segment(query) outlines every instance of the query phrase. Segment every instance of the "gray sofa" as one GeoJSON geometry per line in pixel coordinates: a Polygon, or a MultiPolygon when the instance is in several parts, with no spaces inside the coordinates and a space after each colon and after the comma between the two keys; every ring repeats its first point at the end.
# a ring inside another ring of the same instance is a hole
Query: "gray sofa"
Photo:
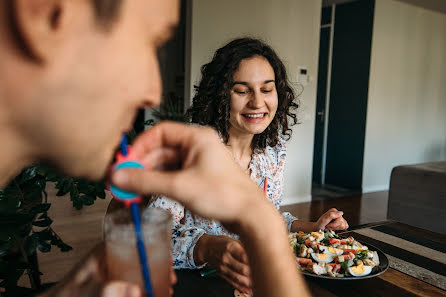
{"type": "Polygon", "coordinates": [[[388,218],[394,220],[424,229],[443,234],[446,234],[446,162],[435,162],[410,165],[398,166],[393,169],[391,174],[388,205],[388,218]]]}

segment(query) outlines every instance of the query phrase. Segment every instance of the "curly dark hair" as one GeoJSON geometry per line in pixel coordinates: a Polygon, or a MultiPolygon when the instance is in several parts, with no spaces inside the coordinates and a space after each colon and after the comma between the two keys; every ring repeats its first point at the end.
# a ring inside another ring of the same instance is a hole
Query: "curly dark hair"
{"type": "Polygon", "coordinates": [[[292,131],[289,126],[289,116],[292,125],[297,124],[297,115],[292,111],[298,109],[298,104],[294,102],[295,96],[293,89],[289,85],[285,66],[272,48],[260,40],[251,38],[240,38],[232,41],[216,51],[212,61],[202,66],[201,69],[202,78],[198,86],[194,86],[196,92],[192,104],[187,113],[189,118],[192,123],[214,127],[221,135],[226,144],[229,139],[229,128],[230,106],[231,90],[233,86],[233,75],[237,70],[241,61],[256,56],[260,56],[265,58],[269,62],[273,69],[275,74],[275,81],[278,98],[278,106],[277,111],[273,120],[267,128],[260,134],[255,135],[251,144],[252,149],[265,149],[267,145],[272,147],[276,146],[279,140],[279,134],[282,133],[288,140],[291,136],[292,131]]]}

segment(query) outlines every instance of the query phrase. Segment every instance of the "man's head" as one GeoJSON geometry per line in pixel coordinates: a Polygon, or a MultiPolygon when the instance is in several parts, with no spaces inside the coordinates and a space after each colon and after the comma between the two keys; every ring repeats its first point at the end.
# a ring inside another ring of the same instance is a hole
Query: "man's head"
{"type": "Polygon", "coordinates": [[[176,0],[9,0],[0,2],[0,133],[13,136],[10,143],[17,143],[17,149],[24,148],[24,158],[29,162],[43,159],[51,162],[69,174],[97,178],[103,175],[122,134],[130,129],[137,110],[142,107],[156,105],[160,102],[161,84],[157,59],[157,49],[168,39],[178,20],[180,3],[176,0]]]}

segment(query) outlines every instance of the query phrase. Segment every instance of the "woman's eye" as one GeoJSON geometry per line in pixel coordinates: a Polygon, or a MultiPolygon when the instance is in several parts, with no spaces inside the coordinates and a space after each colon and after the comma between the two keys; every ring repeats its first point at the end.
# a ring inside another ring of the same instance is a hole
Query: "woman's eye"
{"type": "Polygon", "coordinates": [[[270,89],[268,90],[262,90],[263,93],[269,93],[273,91],[270,89]]]}
{"type": "Polygon", "coordinates": [[[235,90],[235,94],[236,93],[240,95],[243,95],[248,94],[248,91],[239,90],[235,90]]]}

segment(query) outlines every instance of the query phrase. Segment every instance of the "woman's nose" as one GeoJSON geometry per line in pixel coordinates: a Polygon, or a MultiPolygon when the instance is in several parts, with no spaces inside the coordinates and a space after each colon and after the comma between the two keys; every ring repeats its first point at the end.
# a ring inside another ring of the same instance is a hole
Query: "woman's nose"
{"type": "Polygon", "coordinates": [[[259,91],[256,91],[252,92],[252,95],[250,99],[250,107],[255,108],[259,108],[263,107],[264,103],[264,101],[263,94],[259,91]]]}

